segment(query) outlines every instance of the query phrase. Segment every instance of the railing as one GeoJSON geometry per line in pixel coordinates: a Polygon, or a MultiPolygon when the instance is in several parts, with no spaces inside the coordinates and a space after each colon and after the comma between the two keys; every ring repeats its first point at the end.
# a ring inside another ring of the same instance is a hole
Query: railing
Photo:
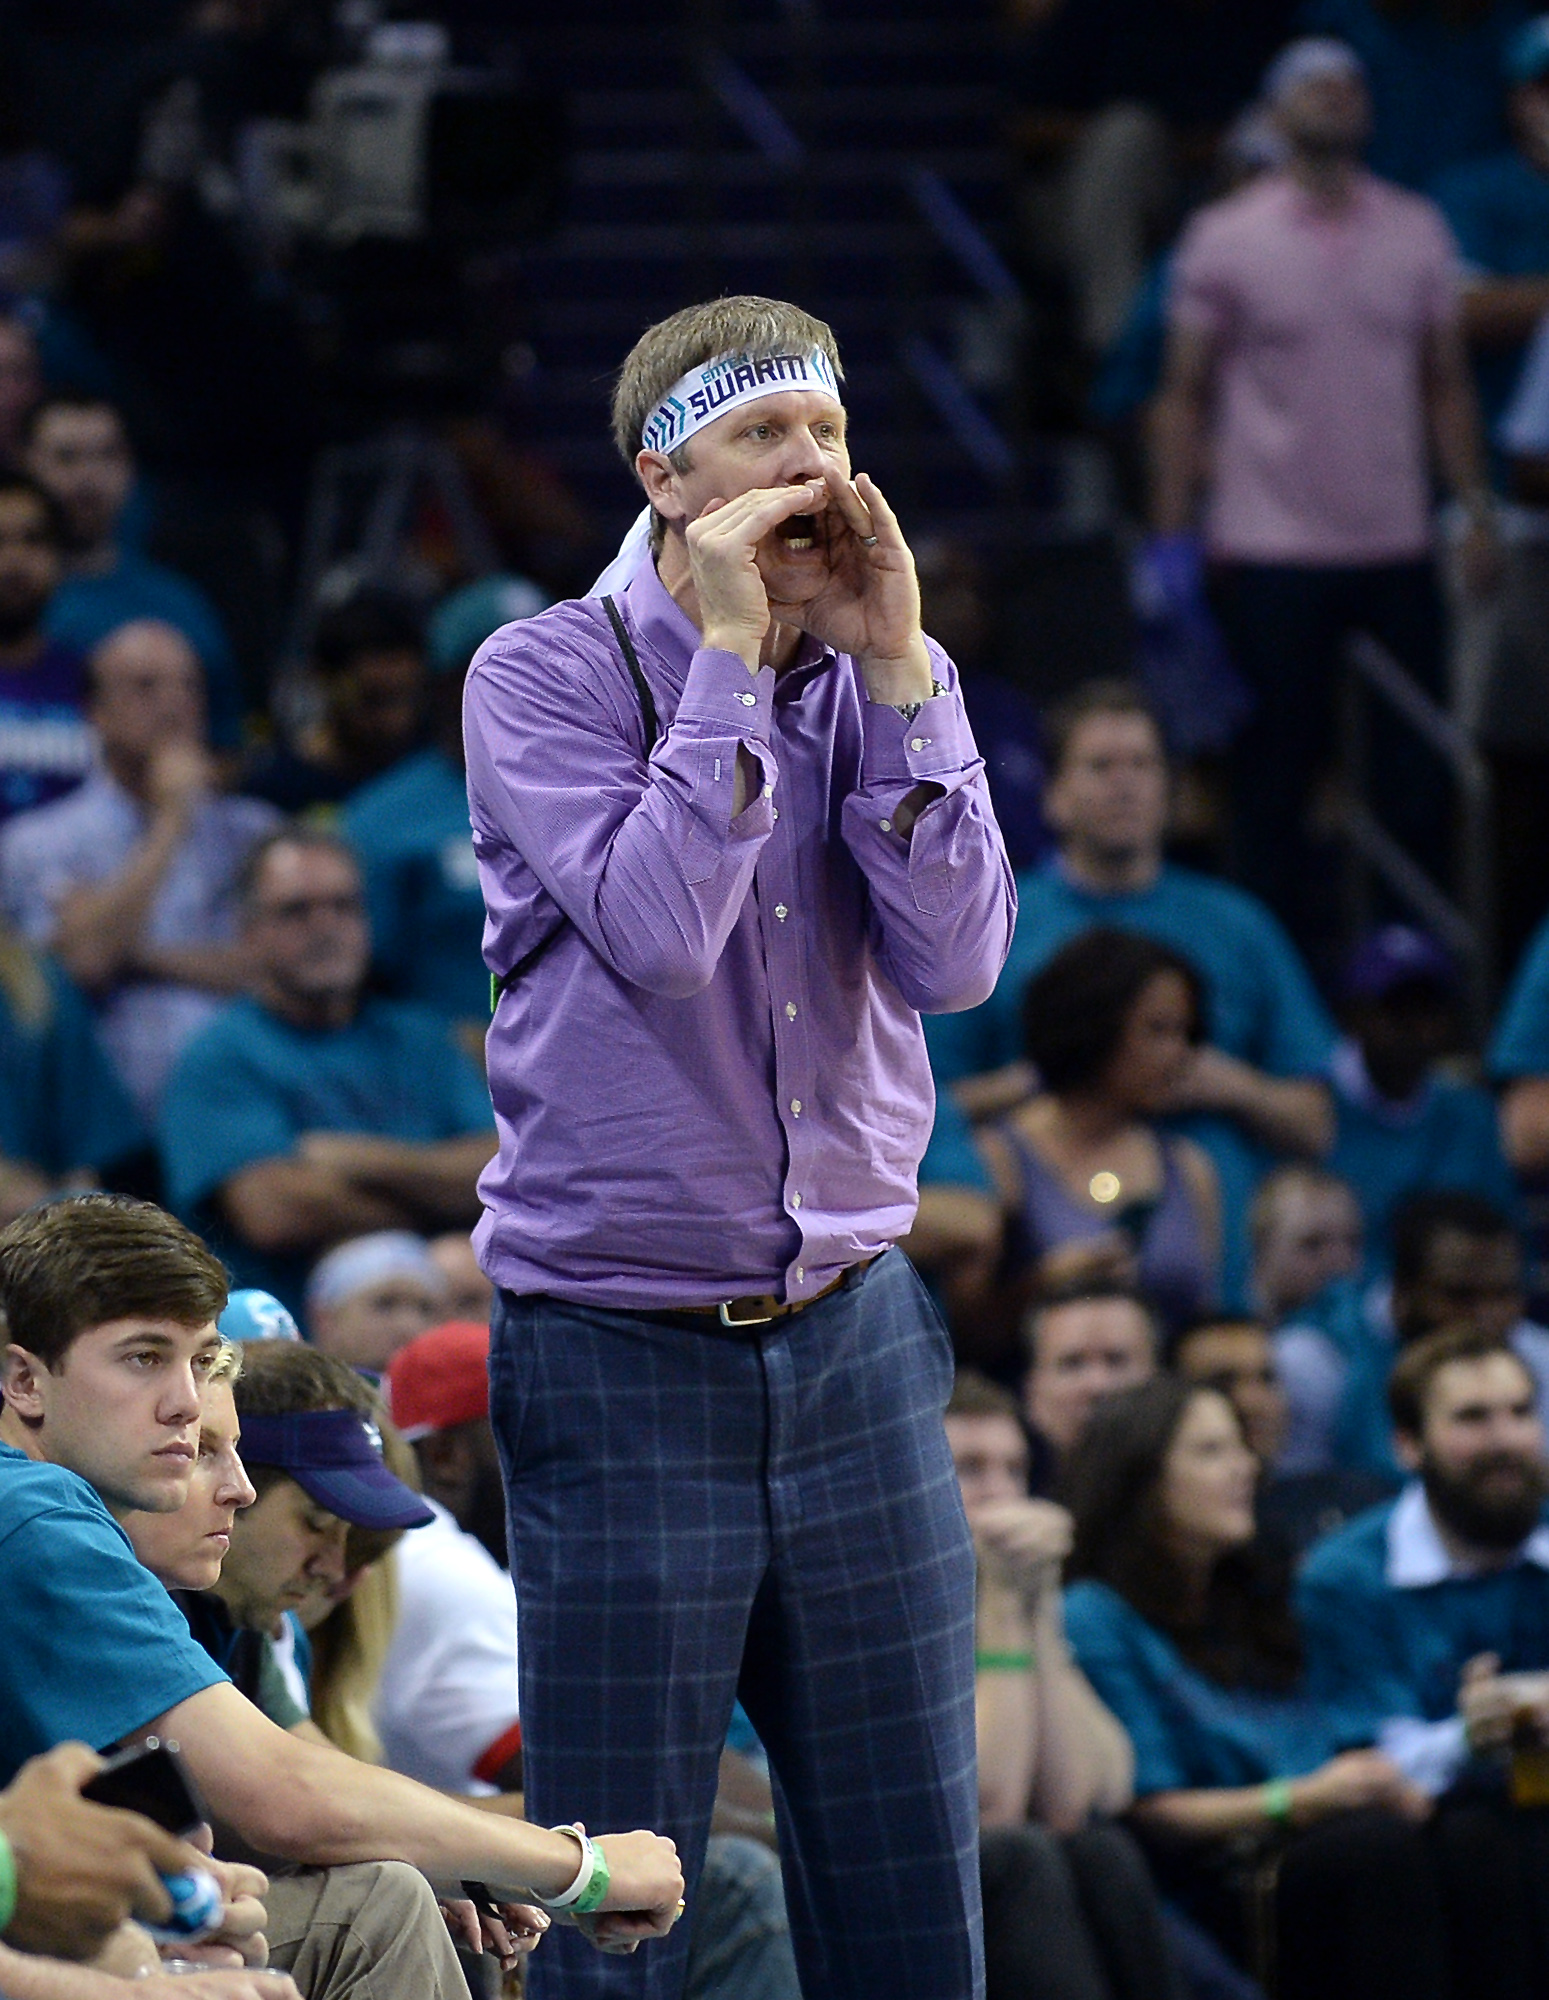
{"type": "Polygon", "coordinates": [[[1493,799],[1488,764],[1465,731],[1378,642],[1363,633],[1348,642],[1345,658],[1349,670],[1340,693],[1339,733],[1342,831],[1350,855],[1346,876],[1347,925],[1355,935],[1371,925],[1374,882],[1379,881],[1446,945],[1463,967],[1471,1025],[1481,1039],[1487,1034],[1496,995],[1496,934],[1494,900],[1493,799]],[[1455,893],[1440,885],[1379,822],[1366,801],[1370,703],[1381,702],[1445,763],[1455,786],[1458,812],[1458,869],[1455,893]]]}

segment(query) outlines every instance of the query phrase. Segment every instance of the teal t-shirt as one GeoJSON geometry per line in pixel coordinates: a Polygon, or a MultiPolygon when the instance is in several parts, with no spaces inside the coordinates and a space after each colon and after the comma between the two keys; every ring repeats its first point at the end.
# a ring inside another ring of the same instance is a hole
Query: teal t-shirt
{"type": "Polygon", "coordinates": [[[1545,920],[1530,941],[1504,1001],[1489,1053],[1488,1065],[1492,1075],[1504,1082],[1525,1075],[1549,1075],[1549,920],[1545,920]]]}
{"type": "Polygon", "coordinates": [[[1174,1644],[1107,1585],[1090,1580],[1073,1584],[1064,1596],[1067,1637],[1078,1664],[1131,1738],[1136,1757],[1136,1797],[1172,1790],[1239,1787],[1306,1775],[1356,1740],[1335,1713],[1300,1691],[1275,1693],[1218,1685],[1187,1663],[1174,1644]]]}
{"type": "Polygon", "coordinates": [[[485,1081],[454,1040],[446,1019],[420,1007],[370,997],[347,1027],[324,1030],[298,1029],[246,998],[234,1002],[189,1044],[175,1066],[163,1100],[159,1133],[169,1204],[228,1261],[236,1284],[269,1290],[296,1312],[305,1276],[306,1258],[261,1255],[241,1242],[225,1223],[212,1197],[230,1176],[257,1161],[289,1155],[302,1135],[313,1131],[359,1133],[428,1143],[488,1131],[494,1144],[493,1114],[485,1081]]]}
{"type": "Polygon", "coordinates": [[[341,827],[359,855],[365,875],[376,965],[391,993],[454,1017],[488,1021],[489,975],[482,956],[484,913],[463,774],[439,749],[428,749],[405,760],[357,792],[341,811],[341,827]]]}
{"type": "Polygon", "coordinates": [[[919,1186],[950,1185],[970,1188],[990,1194],[994,1193],[992,1180],[975,1144],[969,1122],[948,1091],[938,1091],[931,1135],[919,1166],[917,1178],[919,1186]]]}
{"type": "Polygon", "coordinates": [[[1529,1559],[1492,1573],[1448,1578],[1416,1588],[1396,1588],[1387,1581],[1388,1527],[1397,1502],[1388,1502],[1357,1517],[1314,1547],[1300,1570],[1295,1598],[1307,1649],[1310,1688],[1322,1699],[1342,1708],[1361,1702],[1377,1722],[1395,1716],[1438,1722],[1456,1713],[1459,1679],[1466,1661],[1486,1652],[1498,1655],[1505,1673],[1549,1670],[1549,1572],[1529,1559]]]}
{"type": "MultiPolygon", "coordinates": [[[[1008,958],[990,1000],[961,1014],[925,1016],[925,1033],[938,1086],[1018,1060],[1023,1054],[1020,1011],[1028,980],[1068,941],[1095,925],[1114,925],[1152,938],[1180,952],[1196,967],[1205,985],[1208,1038],[1218,1048],[1277,1078],[1323,1076],[1335,1045],[1334,1029],[1287,934],[1261,902],[1229,884],[1168,863],[1148,889],[1116,895],[1096,895],[1070,882],[1057,860],[1018,876],[1018,917],[1008,958]]],[[[1221,1184],[1224,1238],[1223,1291],[1228,1304],[1243,1305],[1248,1271],[1247,1210],[1258,1182],[1274,1157],[1231,1120],[1202,1116],[1176,1121],[1178,1130],[1202,1143],[1214,1161],[1221,1184]]]]}
{"type": "Polygon", "coordinates": [[[167,1592],[136,1557],[127,1537],[85,1479],[59,1467],[37,1463],[9,1445],[0,1445],[0,1586],[4,1599],[3,1638],[0,1642],[0,1786],[8,1785],[24,1762],[66,1740],[81,1740],[104,1750],[225,1676],[193,1638],[167,1592]]]}
{"type": "Polygon", "coordinates": [[[118,1076],[103,1049],[85,999],[54,963],[43,961],[47,1004],[36,1019],[25,1016],[0,990],[0,1155],[32,1164],[52,1178],[82,1167],[103,1168],[146,1145],[146,1134],[118,1076]]]}
{"type": "Polygon", "coordinates": [[[1391,1261],[1390,1229],[1394,1212],[1408,1196],[1433,1189],[1466,1189],[1513,1211],[1517,1200],[1516,1184],[1499,1144],[1497,1109],[1493,1097],[1480,1088],[1437,1076],[1428,1081],[1419,1102],[1401,1116],[1353,1098],[1335,1084],[1336,1141],[1326,1165],[1355,1189],[1365,1220],[1369,1260],[1373,1269],[1386,1269],[1391,1261]]]}

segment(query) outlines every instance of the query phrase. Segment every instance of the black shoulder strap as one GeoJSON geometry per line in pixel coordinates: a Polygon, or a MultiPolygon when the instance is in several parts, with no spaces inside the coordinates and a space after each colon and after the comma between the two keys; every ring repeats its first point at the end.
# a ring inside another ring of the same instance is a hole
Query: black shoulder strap
{"type": "Polygon", "coordinates": [[[659,735],[659,724],[653,696],[643,673],[637,653],[615,600],[609,594],[602,601],[621,649],[637,693],[645,740],[645,752],[648,760],[659,735]]]}
{"type": "MultiPolygon", "coordinates": [[[[644,739],[645,754],[648,760],[660,733],[656,707],[635,648],[614,598],[610,595],[601,599],[634,684],[639,705],[644,739]]],[[[533,947],[504,975],[491,974],[491,1013],[495,1011],[500,996],[510,990],[542,960],[562,933],[566,920],[562,915],[551,931],[533,947]]]]}

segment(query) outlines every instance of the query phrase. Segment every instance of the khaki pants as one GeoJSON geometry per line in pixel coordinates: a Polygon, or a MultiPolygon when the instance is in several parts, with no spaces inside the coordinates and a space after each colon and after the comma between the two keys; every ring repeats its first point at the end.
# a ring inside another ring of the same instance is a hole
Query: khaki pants
{"type": "Polygon", "coordinates": [[[290,1974],[307,2000],[467,2000],[467,1988],[448,1932],[427,1879],[404,1863],[390,1861],[358,1864],[273,1876],[266,1900],[271,1965],[290,1974]]]}

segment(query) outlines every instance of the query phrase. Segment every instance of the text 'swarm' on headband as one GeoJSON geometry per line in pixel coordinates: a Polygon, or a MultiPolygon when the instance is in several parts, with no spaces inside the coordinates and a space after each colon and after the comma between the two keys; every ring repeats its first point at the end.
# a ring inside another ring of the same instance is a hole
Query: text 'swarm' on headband
{"type": "Polygon", "coordinates": [[[727,411],[782,390],[819,390],[839,399],[839,391],[832,364],[820,349],[802,353],[753,358],[742,352],[721,356],[685,373],[669,390],[642,427],[642,448],[669,454],[727,411]]]}

